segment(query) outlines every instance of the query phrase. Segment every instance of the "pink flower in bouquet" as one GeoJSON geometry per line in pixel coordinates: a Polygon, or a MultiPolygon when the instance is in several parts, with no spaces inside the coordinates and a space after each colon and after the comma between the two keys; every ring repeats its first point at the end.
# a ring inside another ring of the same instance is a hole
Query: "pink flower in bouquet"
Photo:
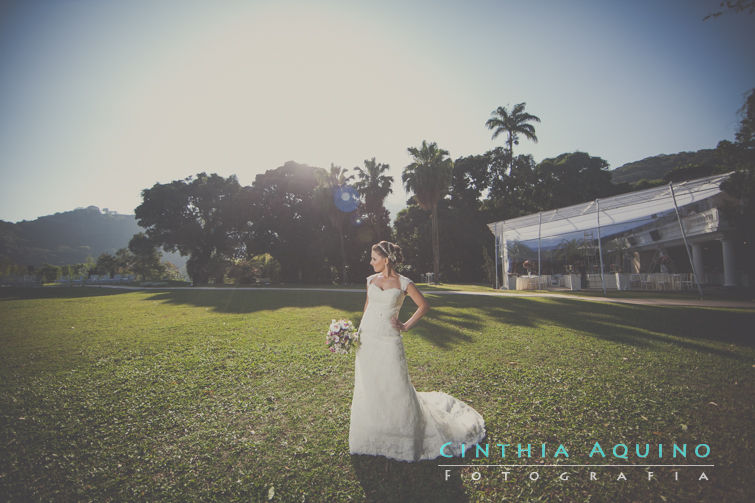
{"type": "Polygon", "coordinates": [[[346,320],[337,320],[333,319],[326,336],[327,345],[332,353],[343,354],[347,354],[354,348],[358,347],[359,339],[358,331],[355,331],[352,321],[346,320]]]}

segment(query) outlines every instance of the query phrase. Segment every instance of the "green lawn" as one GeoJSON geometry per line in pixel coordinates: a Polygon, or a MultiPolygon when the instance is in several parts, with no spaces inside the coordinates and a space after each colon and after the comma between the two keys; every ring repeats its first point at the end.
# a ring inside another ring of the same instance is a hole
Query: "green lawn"
{"type": "MultiPolygon", "coordinates": [[[[400,492],[402,501],[747,501],[754,463],[753,434],[755,374],[754,310],[637,306],[545,298],[426,295],[434,309],[404,338],[413,384],[418,391],[442,390],[473,405],[485,417],[491,458],[444,459],[412,464],[348,454],[348,436],[354,357],[333,355],[325,350],[324,332],[332,318],[348,317],[358,323],[364,304],[364,293],[275,291],[128,291],[81,288],[0,289],[0,499],[12,501],[340,501],[389,500],[400,492]],[[676,482],[671,468],[653,468],[656,477],[648,483],[645,467],[593,468],[598,481],[589,481],[589,468],[509,468],[508,483],[498,467],[456,468],[447,482],[438,463],[471,464],[641,464],[716,464],[711,468],[679,468],[676,482]],[[503,461],[497,444],[532,444],[532,458],[519,458],[509,449],[503,461]],[[629,460],[612,458],[611,448],[620,442],[630,446],[629,460]],[[634,454],[634,444],[651,444],[651,454],[645,461],[634,454]],[[694,456],[694,446],[708,443],[711,453],[705,460],[694,456]],[[606,450],[607,458],[587,456],[596,440],[606,450]],[[671,458],[673,444],[688,446],[687,458],[671,458]],[[552,458],[558,443],[566,447],[570,457],[552,458]],[[541,443],[546,443],[548,458],[540,457],[541,443]],[[527,478],[532,470],[540,473],[537,482],[527,478]],[[571,473],[568,481],[557,480],[563,471],[571,473]],[[657,459],[658,443],[663,444],[663,458],[657,459]],[[710,480],[697,481],[702,470],[710,480]],[[622,470],[628,480],[616,480],[622,470]]],[[[410,317],[415,305],[407,298],[400,319],[410,317]]]]}

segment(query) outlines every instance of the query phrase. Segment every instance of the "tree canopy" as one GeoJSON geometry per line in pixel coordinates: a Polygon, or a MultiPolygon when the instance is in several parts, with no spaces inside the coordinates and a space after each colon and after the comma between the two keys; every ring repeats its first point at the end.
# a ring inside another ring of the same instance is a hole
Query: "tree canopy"
{"type": "Polygon", "coordinates": [[[182,255],[189,255],[187,270],[194,283],[207,283],[211,277],[222,281],[223,265],[227,259],[233,257],[241,244],[242,226],[249,216],[244,207],[238,204],[243,192],[235,176],[224,178],[216,174],[202,173],[166,184],[156,184],[151,188],[142,191],[143,202],[135,210],[139,225],[146,229],[145,235],[154,243],[172,251],[178,250],[182,255]]]}
{"type": "Polygon", "coordinates": [[[514,106],[510,112],[504,107],[499,106],[491,114],[491,118],[488,119],[485,124],[489,129],[493,130],[492,139],[495,139],[499,134],[504,133],[507,135],[506,143],[509,154],[513,157],[513,145],[519,145],[519,135],[523,135],[530,140],[537,143],[538,139],[535,133],[535,129],[531,122],[541,122],[538,117],[524,111],[526,103],[522,102],[514,106]]]}

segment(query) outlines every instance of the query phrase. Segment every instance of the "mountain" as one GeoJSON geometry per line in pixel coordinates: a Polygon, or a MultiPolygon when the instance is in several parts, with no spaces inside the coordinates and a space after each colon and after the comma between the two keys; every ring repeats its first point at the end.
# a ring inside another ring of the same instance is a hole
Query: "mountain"
{"type": "Polygon", "coordinates": [[[721,166],[723,162],[718,151],[714,149],[705,149],[694,152],[682,152],[674,154],[663,154],[628,163],[621,166],[611,171],[613,184],[626,183],[634,183],[644,179],[648,180],[663,179],[665,175],[676,168],[694,166],[704,169],[708,168],[712,170],[721,166]]]}
{"type": "MultiPolygon", "coordinates": [[[[38,266],[47,263],[55,265],[62,265],[86,262],[87,257],[97,258],[102,253],[115,253],[118,249],[127,247],[133,235],[144,230],[137,225],[135,215],[124,215],[94,206],[87,207],[40,217],[35,220],[12,223],[0,220],[0,258],[4,257],[17,264],[38,266]]],[[[180,269],[184,268],[187,258],[175,253],[163,253],[163,260],[171,262],[180,269]]]]}

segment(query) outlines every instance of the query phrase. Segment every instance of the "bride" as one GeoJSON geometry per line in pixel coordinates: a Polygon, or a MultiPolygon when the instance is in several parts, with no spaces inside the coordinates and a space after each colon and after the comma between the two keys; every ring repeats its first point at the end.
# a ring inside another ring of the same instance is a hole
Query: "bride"
{"type": "Polygon", "coordinates": [[[401,333],[410,330],[429,311],[429,303],[411,280],[397,273],[394,268],[402,259],[400,247],[386,240],[372,246],[370,263],[376,273],[367,278],[367,298],[360,326],[361,344],[356,353],[354,389],[350,420],[349,445],[351,454],[380,455],[400,461],[416,461],[436,458],[441,455],[441,447],[451,441],[442,454],[460,456],[462,442],[468,446],[480,442],[485,436],[484,420],[478,412],[464,402],[442,392],[417,392],[410,381],[401,333]],[[404,324],[397,319],[406,295],[411,298],[419,308],[404,324]]]}

